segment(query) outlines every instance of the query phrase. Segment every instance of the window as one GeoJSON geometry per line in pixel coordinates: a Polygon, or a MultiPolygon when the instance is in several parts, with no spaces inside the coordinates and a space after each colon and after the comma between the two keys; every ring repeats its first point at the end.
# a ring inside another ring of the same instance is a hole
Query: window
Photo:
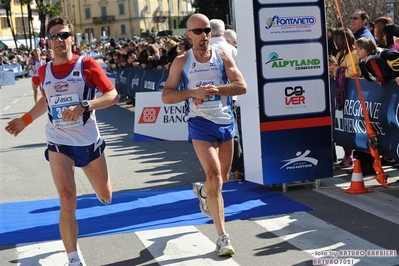
{"type": "Polygon", "coordinates": [[[125,4],[121,3],[118,5],[119,9],[119,15],[125,15],[124,5],[125,4]]]}
{"type": "Polygon", "coordinates": [[[102,27],[101,28],[101,33],[102,37],[103,35],[108,36],[110,35],[110,27],[108,26],[104,26],[102,27]]]}
{"type": "Polygon", "coordinates": [[[93,28],[87,28],[83,31],[85,31],[85,38],[87,33],[88,40],[86,40],[86,44],[87,44],[92,41],[94,36],[93,33],[93,31],[94,33],[93,28]]]}
{"type": "Polygon", "coordinates": [[[126,34],[126,28],[125,24],[121,24],[121,34],[126,34]]]}
{"type": "Polygon", "coordinates": [[[101,16],[103,17],[107,16],[106,6],[101,6],[101,16]]]}
{"type": "Polygon", "coordinates": [[[16,5],[20,5],[20,0],[14,0],[14,4],[16,5]]]}
{"type": "Polygon", "coordinates": [[[85,31],[85,35],[87,33],[90,37],[90,32],[92,35],[94,31],[93,28],[86,28],[85,31]]]}
{"type": "Polygon", "coordinates": [[[29,21],[27,17],[24,17],[22,21],[22,17],[17,17],[15,18],[16,26],[16,30],[17,34],[23,34],[24,32],[24,27],[25,25],[25,30],[29,29],[28,28],[28,25],[29,21]]]}
{"type": "Polygon", "coordinates": [[[1,20],[2,29],[6,29],[11,27],[9,25],[6,17],[2,17],[1,20]]]}
{"type": "Polygon", "coordinates": [[[91,17],[91,12],[90,8],[85,8],[85,17],[86,19],[90,19],[91,17]]]}

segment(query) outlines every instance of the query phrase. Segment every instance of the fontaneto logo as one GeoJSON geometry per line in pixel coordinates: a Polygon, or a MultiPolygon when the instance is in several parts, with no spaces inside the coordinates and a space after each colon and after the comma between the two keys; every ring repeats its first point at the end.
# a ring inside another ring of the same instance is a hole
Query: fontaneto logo
{"type": "Polygon", "coordinates": [[[138,123],[141,124],[152,124],[156,123],[161,107],[144,107],[143,109],[138,123]]]}
{"type": "Polygon", "coordinates": [[[287,17],[281,17],[277,15],[267,19],[265,29],[270,29],[271,27],[275,27],[302,26],[307,26],[314,25],[316,22],[316,18],[313,16],[303,16],[297,17],[299,16],[287,17]]]}
{"type": "Polygon", "coordinates": [[[321,11],[319,6],[304,6],[303,7],[289,8],[281,7],[271,8],[269,7],[261,8],[259,12],[259,23],[261,40],[265,42],[271,42],[281,40],[300,40],[319,39],[324,31],[322,30],[322,26],[324,23],[321,17],[321,11]]]}
{"type": "Polygon", "coordinates": [[[296,153],[296,157],[290,159],[284,160],[282,160],[282,162],[286,162],[280,169],[284,168],[288,170],[292,170],[296,169],[307,168],[315,166],[318,164],[318,160],[314,158],[307,156],[312,152],[308,150],[307,150],[302,154],[301,150],[296,153]]]}

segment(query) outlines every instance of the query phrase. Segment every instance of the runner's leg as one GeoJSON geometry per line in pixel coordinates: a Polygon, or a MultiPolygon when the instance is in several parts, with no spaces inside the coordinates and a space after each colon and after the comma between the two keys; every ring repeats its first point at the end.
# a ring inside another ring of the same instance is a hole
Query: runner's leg
{"type": "Polygon", "coordinates": [[[109,173],[107,166],[105,156],[103,152],[98,158],[90,162],[86,167],[82,167],[82,169],[88,178],[92,186],[96,193],[99,198],[107,201],[111,199],[112,195],[112,186],[109,173]]]}
{"type": "Polygon", "coordinates": [[[73,160],[64,154],[50,151],[48,151],[50,166],[54,181],[60,197],[60,210],[59,227],[62,239],[67,253],[77,251],[77,247],[78,227],[75,214],[76,210],[76,187],[74,175],[75,164],[73,160]]]}

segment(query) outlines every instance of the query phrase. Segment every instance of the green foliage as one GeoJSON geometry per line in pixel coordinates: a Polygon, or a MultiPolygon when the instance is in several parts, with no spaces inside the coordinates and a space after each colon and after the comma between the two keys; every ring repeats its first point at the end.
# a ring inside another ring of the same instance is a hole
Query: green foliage
{"type": "Polygon", "coordinates": [[[196,11],[205,15],[210,19],[220,19],[224,21],[226,24],[226,16],[230,14],[229,9],[229,0],[221,0],[217,1],[211,0],[195,0],[193,3],[193,7],[196,8],[196,11]]]}

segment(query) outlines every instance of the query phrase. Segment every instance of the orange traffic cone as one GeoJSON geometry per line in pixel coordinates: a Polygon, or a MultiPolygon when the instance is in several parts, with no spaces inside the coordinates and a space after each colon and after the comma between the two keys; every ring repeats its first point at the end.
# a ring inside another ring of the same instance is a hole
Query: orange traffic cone
{"type": "Polygon", "coordinates": [[[344,190],[345,193],[354,194],[360,194],[373,192],[372,190],[365,188],[360,162],[359,160],[355,160],[352,175],[350,187],[349,189],[344,190]]]}

